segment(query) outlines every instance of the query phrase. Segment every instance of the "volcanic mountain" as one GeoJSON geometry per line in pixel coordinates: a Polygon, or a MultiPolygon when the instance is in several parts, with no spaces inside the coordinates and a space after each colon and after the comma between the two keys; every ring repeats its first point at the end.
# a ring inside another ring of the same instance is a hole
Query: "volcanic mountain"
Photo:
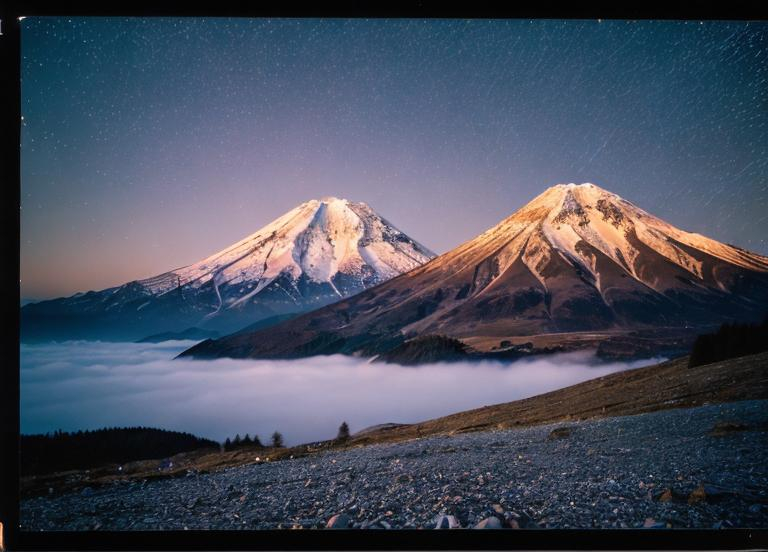
{"type": "Polygon", "coordinates": [[[193,326],[228,333],[262,320],[286,318],[287,314],[310,310],[352,295],[421,265],[435,255],[376,214],[368,205],[335,198],[324,198],[303,203],[253,234],[225,249],[198,262],[154,277],[130,282],[117,287],[26,305],[21,310],[22,339],[83,338],[137,339],[157,332],[178,332],[193,326]]]}
{"type": "Polygon", "coordinates": [[[291,357],[328,353],[383,354],[413,337],[447,336],[482,349],[501,349],[511,344],[554,336],[548,343],[556,343],[575,333],[595,332],[613,335],[643,330],[659,332],[682,330],[693,331],[726,321],[762,318],[768,310],[768,258],[672,226],[618,196],[592,184],[562,184],[550,188],[488,231],[418,268],[360,294],[264,330],[205,341],[184,353],[196,357],[291,357]]]}

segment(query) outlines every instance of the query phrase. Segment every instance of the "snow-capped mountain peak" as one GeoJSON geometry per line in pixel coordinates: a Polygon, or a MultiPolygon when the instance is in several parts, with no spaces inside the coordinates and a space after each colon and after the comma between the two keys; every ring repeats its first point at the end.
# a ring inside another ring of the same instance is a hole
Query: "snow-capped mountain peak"
{"type": "MultiPolygon", "coordinates": [[[[694,280],[706,279],[704,263],[698,251],[735,266],[751,270],[766,271],[768,267],[766,258],[694,233],[685,232],[652,215],[616,194],[590,183],[578,184],[570,183],[552,186],[502,222],[460,248],[464,251],[476,251],[478,255],[493,254],[499,263],[498,273],[502,273],[519,258],[541,282],[547,279],[541,268],[549,264],[552,255],[557,255],[569,263],[578,263],[595,285],[600,286],[598,257],[606,256],[636,279],[654,290],[665,288],[668,284],[656,269],[649,269],[640,261],[652,255],[664,257],[665,261],[682,269],[694,280]]],[[[717,287],[725,288],[728,284],[718,281],[718,275],[710,274],[717,287]]],[[[434,262],[421,270],[432,269],[434,262]]]]}
{"type": "MultiPolygon", "coordinates": [[[[92,313],[95,321],[105,311],[118,320],[113,325],[144,327],[136,337],[143,337],[151,333],[184,330],[194,325],[225,332],[234,331],[259,320],[312,309],[354,294],[419,266],[435,256],[432,252],[406,235],[364,203],[333,197],[325,197],[304,202],[236,243],[197,262],[162,274],[84,296],[44,302],[34,309],[42,313],[49,307],[67,310],[69,306],[92,313]]],[[[96,328],[93,335],[100,335],[101,328],[96,328]]]]}
{"type": "MultiPolygon", "coordinates": [[[[339,274],[359,280],[359,286],[351,285],[359,290],[414,268],[430,259],[434,254],[404,234],[378,215],[367,205],[333,197],[307,201],[235,244],[197,263],[167,273],[180,279],[183,286],[199,287],[212,280],[216,285],[251,285],[249,292],[231,299],[230,304],[238,304],[255,296],[281,276],[289,276],[293,281],[303,278],[316,284],[327,284],[333,293],[339,296],[348,295],[338,289],[335,281],[339,274]]],[[[155,288],[155,293],[163,293],[174,287],[162,289],[155,288]]],[[[174,278],[165,275],[164,279],[173,283],[174,278]]]]}

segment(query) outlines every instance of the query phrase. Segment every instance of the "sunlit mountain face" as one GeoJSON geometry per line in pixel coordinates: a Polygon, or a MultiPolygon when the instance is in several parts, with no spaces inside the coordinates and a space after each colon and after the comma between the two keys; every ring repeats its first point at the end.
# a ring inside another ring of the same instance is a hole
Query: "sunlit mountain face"
{"type": "Polygon", "coordinates": [[[616,195],[590,183],[554,185],[506,219],[474,239],[408,273],[347,300],[255,334],[222,339],[198,345],[188,354],[222,356],[280,356],[313,352],[354,352],[372,347],[374,352],[391,345],[392,340],[436,334],[475,341],[484,337],[495,339],[566,332],[653,330],[665,328],[694,330],[727,321],[761,318],[768,304],[768,258],[673,226],[616,195]]]}

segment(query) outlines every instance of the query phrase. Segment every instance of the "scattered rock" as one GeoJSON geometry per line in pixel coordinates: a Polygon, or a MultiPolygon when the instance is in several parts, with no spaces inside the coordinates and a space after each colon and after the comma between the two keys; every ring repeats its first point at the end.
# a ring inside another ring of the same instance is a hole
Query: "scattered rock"
{"type": "Polygon", "coordinates": [[[537,528],[539,527],[538,523],[529,515],[525,512],[522,512],[514,518],[518,524],[520,528],[524,529],[537,528]]]}
{"type": "Polygon", "coordinates": [[[367,520],[363,522],[360,526],[360,529],[366,530],[369,529],[376,529],[381,528],[377,519],[373,519],[375,520],[367,520]]]}
{"type": "Polygon", "coordinates": [[[724,499],[728,494],[736,495],[737,493],[711,485],[703,484],[703,490],[707,501],[711,503],[715,503],[720,501],[724,499]]]}
{"type": "Polygon", "coordinates": [[[542,527],[558,529],[617,528],[693,528],[768,527],[768,476],[765,472],[765,435],[756,430],[768,421],[768,401],[747,401],[729,404],[725,415],[721,405],[657,412],[624,418],[569,422],[570,437],[562,441],[548,441],[548,434],[562,424],[427,438],[326,452],[285,462],[245,465],[184,477],[187,466],[173,466],[180,477],[125,480],[117,485],[99,486],[74,472],[67,484],[80,487],[68,492],[41,480],[41,494],[22,499],[20,520],[26,530],[89,530],[100,524],[100,530],[190,530],[354,528],[381,530],[475,527],[534,530],[542,527]],[[725,416],[735,416],[753,430],[734,433],[727,439],[709,439],[703,452],[700,438],[725,416]],[[455,450],[448,455],[439,452],[447,446],[455,450]]]}

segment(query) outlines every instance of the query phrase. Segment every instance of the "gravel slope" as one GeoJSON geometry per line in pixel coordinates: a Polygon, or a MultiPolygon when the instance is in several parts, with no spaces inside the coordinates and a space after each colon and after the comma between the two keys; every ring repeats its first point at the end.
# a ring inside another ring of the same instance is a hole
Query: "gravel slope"
{"type": "Polygon", "coordinates": [[[452,516],[461,527],[471,527],[486,518],[497,517],[505,527],[585,528],[598,527],[768,527],[768,400],[755,400],[577,422],[560,423],[514,430],[469,433],[335,451],[298,459],[236,467],[214,473],[143,483],[123,482],[107,487],[59,496],[34,498],[21,502],[22,530],[124,530],[321,528],[336,514],[343,514],[354,528],[432,528],[443,513],[452,516]],[[724,428],[712,435],[712,430],[719,424],[724,428]]]}

